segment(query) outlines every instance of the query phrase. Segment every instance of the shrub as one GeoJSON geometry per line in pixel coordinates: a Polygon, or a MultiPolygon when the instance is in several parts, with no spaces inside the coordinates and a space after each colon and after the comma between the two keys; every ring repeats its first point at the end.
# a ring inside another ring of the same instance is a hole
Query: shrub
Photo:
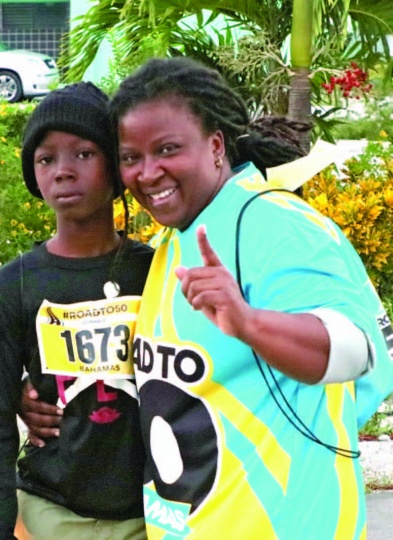
{"type": "Polygon", "coordinates": [[[0,102],[0,137],[6,138],[9,142],[13,142],[17,148],[21,146],[22,135],[28,118],[31,113],[36,106],[36,102],[27,102],[12,104],[5,102],[0,102]]]}
{"type": "Polygon", "coordinates": [[[365,438],[377,438],[381,435],[393,435],[393,429],[391,424],[385,422],[387,418],[388,418],[386,414],[380,412],[376,412],[361,429],[359,432],[360,437],[365,438]]]}
{"type": "Polygon", "coordinates": [[[384,98],[376,98],[364,103],[364,110],[357,114],[351,111],[351,103],[345,115],[341,114],[336,117],[337,121],[331,131],[331,135],[335,140],[342,139],[358,139],[377,140],[382,129],[386,133],[389,140],[393,142],[393,126],[392,122],[393,114],[393,96],[388,96],[384,98]]]}
{"type": "Polygon", "coordinates": [[[354,246],[361,257],[371,278],[383,299],[391,303],[393,296],[393,283],[392,279],[393,267],[393,147],[383,132],[381,140],[368,143],[364,153],[358,157],[346,161],[343,171],[345,177],[339,178],[333,166],[317,175],[304,186],[304,197],[313,206],[338,224],[354,246]]]}
{"type": "Polygon", "coordinates": [[[0,116],[1,120],[0,127],[0,265],[14,258],[18,254],[30,249],[34,240],[39,241],[49,238],[53,234],[55,227],[55,219],[53,213],[43,202],[31,196],[24,184],[21,170],[20,149],[23,130],[28,117],[35,106],[33,103],[25,104],[12,104],[0,103],[0,116]]]}

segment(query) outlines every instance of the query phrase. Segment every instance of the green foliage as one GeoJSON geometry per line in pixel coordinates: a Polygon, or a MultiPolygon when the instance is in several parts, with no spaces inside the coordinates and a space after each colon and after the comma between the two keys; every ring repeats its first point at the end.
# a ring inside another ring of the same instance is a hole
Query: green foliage
{"type": "Polygon", "coordinates": [[[279,46],[273,42],[265,31],[256,31],[253,33],[240,38],[235,42],[219,47],[216,52],[218,59],[218,67],[228,80],[233,82],[245,99],[253,113],[257,115],[262,113],[269,114],[286,115],[288,108],[288,97],[290,85],[290,69],[283,59],[279,46]]]}
{"type": "Polygon", "coordinates": [[[393,110],[393,102],[392,95],[382,99],[374,99],[364,104],[364,113],[356,115],[350,112],[350,106],[346,115],[341,117],[336,125],[332,129],[331,133],[334,139],[358,139],[377,140],[381,131],[385,132],[387,139],[393,142],[393,126],[392,122],[393,110]]]}
{"type": "Polygon", "coordinates": [[[392,297],[385,297],[384,301],[383,302],[385,308],[390,320],[393,321],[393,295],[390,296],[392,297]]]}
{"type": "MultiPolygon", "coordinates": [[[[44,202],[32,197],[26,189],[24,184],[19,174],[19,178],[15,178],[4,188],[0,189],[0,264],[4,264],[19,254],[24,252],[31,248],[34,241],[41,241],[49,238],[53,233],[55,229],[55,219],[52,211],[48,209],[44,202]]],[[[0,165],[0,180],[2,180],[3,172],[3,167],[0,165]]]]}
{"type": "Polygon", "coordinates": [[[107,75],[101,78],[98,85],[101,89],[109,95],[112,95],[117,89],[122,80],[130,73],[132,72],[133,66],[133,62],[128,59],[124,59],[123,54],[122,39],[115,40],[113,31],[111,31],[107,37],[112,49],[112,53],[109,62],[109,70],[107,75]]]}
{"type": "MultiPolygon", "coordinates": [[[[158,0],[103,0],[94,3],[87,13],[76,19],[77,25],[71,30],[69,43],[65,46],[60,63],[67,68],[68,81],[80,79],[87,68],[93,60],[101,42],[110,35],[126,65],[138,66],[149,57],[194,53],[201,50],[199,40],[208,42],[202,31],[210,23],[217,23],[225,18],[229,28],[241,28],[239,35],[265,32],[273,46],[281,52],[281,60],[288,65],[288,37],[291,32],[293,0],[283,0],[279,2],[239,0],[181,2],[177,0],[162,1],[158,0]],[[191,14],[195,16],[193,26],[184,23],[191,14]]],[[[362,59],[362,64],[367,68],[380,62],[382,55],[387,63],[389,56],[385,35],[392,34],[393,22],[393,12],[389,0],[340,0],[329,2],[318,0],[314,7],[314,33],[312,47],[312,69],[341,69],[352,60],[362,59]]],[[[214,49],[218,43],[211,39],[210,44],[214,49]]],[[[304,2],[304,11],[309,3],[304,2]]],[[[220,33],[225,34],[226,28],[220,33]]]]}
{"type": "Polygon", "coordinates": [[[26,102],[14,104],[11,104],[4,101],[0,101],[0,137],[1,137],[9,142],[13,142],[17,147],[21,146],[22,135],[28,118],[35,106],[35,102],[26,102]]]}
{"type": "Polygon", "coordinates": [[[384,421],[387,417],[387,415],[377,411],[363,427],[359,432],[359,436],[366,436],[376,438],[383,434],[392,435],[393,433],[393,426],[386,424],[384,426],[384,421]]]}
{"type": "MultiPolygon", "coordinates": [[[[393,11],[390,0],[317,0],[313,3],[307,0],[256,1],[244,0],[214,0],[182,2],[178,0],[103,0],[94,3],[87,13],[79,17],[71,32],[60,60],[69,81],[80,80],[95,57],[101,42],[109,37],[114,49],[114,56],[109,75],[102,82],[103,87],[111,94],[122,78],[149,58],[184,55],[191,56],[218,69],[239,92],[248,104],[253,115],[262,112],[279,115],[288,114],[292,119],[307,120],[311,117],[311,103],[315,110],[313,140],[320,136],[332,142],[331,130],[339,122],[331,117],[331,107],[345,107],[335,95],[326,101],[320,86],[355,60],[367,71],[376,65],[386,65],[385,75],[391,72],[389,48],[386,36],[393,34],[393,11]],[[305,19],[314,24],[302,26],[305,19]]],[[[308,148],[310,135],[306,133],[301,135],[301,143],[308,148]]]]}
{"type": "Polygon", "coordinates": [[[0,108],[1,123],[0,128],[0,265],[31,248],[33,241],[40,241],[50,237],[54,230],[55,220],[52,211],[46,207],[45,203],[31,196],[24,184],[21,169],[20,153],[21,139],[25,123],[34,106],[33,104],[9,104],[1,103],[0,108]]]}

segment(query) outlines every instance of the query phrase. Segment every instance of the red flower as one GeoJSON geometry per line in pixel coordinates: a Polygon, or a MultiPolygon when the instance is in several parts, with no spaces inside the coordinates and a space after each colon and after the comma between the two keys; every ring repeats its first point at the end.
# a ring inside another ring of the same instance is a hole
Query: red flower
{"type": "Polygon", "coordinates": [[[351,62],[350,67],[346,69],[341,77],[330,76],[330,83],[324,83],[320,86],[326,90],[327,94],[331,94],[335,89],[337,85],[345,98],[352,97],[358,99],[363,95],[370,92],[372,88],[372,85],[368,83],[368,74],[358,66],[357,62],[351,62]]]}

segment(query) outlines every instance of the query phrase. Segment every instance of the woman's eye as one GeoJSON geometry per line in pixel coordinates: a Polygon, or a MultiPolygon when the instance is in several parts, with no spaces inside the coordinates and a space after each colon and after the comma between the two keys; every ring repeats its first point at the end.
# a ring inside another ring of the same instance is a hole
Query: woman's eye
{"type": "Polygon", "coordinates": [[[178,145],[172,144],[167,144],[160,149],[160,153],[163,155],[171,154],[173,153],[179,148],[178,145]]]}
{"type": "Polygon", "coordinates": [[[124,155],[120,155],[120,162],[124,164],[131,165],[136,164],[139,158],[139,156],[138,155],[130,154],[122,154],[124,155]]]}

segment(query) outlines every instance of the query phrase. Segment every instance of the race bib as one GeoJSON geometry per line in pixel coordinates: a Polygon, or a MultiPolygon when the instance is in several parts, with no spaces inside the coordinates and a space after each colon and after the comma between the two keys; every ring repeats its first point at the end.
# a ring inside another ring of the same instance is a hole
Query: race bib
{"type": "Polygon", "coordinates": [[[134,372],[131,350],[137,315],[139,310],[140,296],[125,296],[123,297],[71,304],[56,304],[44,300],[39,309],[36,320],[36,326],[40,355],[42,374],[66,375],[78,377],[113,378],[129,378],[134,372]]]}

